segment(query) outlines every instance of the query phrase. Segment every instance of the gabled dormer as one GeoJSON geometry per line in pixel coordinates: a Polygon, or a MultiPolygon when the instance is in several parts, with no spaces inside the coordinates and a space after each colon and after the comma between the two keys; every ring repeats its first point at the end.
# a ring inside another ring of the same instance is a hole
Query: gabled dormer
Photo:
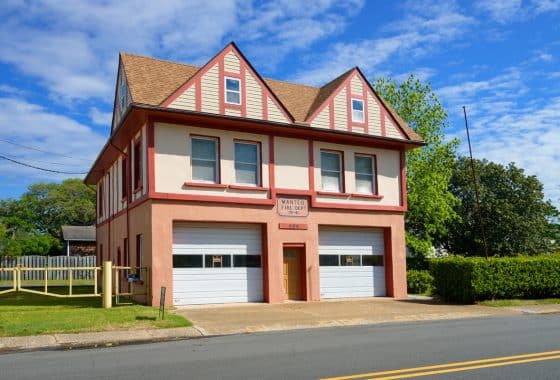
{"type": "Polygon", "coordinates": [[[392,112],[375,92],[362,73],[358,68],[353,68],[322,87],[319,92],[310,110],[306,121],[314,128],[324,128],[401,139],[408,139],[407,133],[400,127],[392,112]]]}
{"type": "Polygon", "coordinates": [[[234,43],[231,43],[201,68],[181,86],[161,103],[163,107],[183,109],[193,111],[240,117],[286,123],[293,123],[293,118],[288,111],[246,59],[234,43]]]}

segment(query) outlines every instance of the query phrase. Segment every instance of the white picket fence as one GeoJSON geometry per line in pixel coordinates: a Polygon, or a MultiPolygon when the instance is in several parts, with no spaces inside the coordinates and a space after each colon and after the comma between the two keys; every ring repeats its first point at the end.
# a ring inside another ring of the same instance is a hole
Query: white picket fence
{"type": "MultiPolygon", "coordinates": [[[[18,267],[27,268],[65,268],[96,267],[96,256],[32,256],[6,257],[0,256],[0,268],[14,268],[18,267]]],[[[45,271],[25,271],[21,273],[21,280],[45,280],[45,271]]],[[[94,273],[92,270],[80,270],[73,270],[73,280],[92,280],[94,273]]],[[[68,270],[48,270],[48,280],[68,280],[68,270]]],[[[0,271],[0,281],[13,281],[13,272],[4,272],[0,271]]]]}

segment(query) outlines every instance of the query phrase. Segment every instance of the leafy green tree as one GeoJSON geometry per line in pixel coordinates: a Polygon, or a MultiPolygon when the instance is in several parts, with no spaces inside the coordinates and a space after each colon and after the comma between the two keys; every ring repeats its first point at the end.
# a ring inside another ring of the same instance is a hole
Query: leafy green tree
{"type": "Polygon", "coordinates": [[[62,248],[61,239],[61,226],[65,224],[76,225],[92,225],[95,221],[95,193],[94,189],[86,185],[79,179],[68,179],[60,183],[39,183],[31,185],[26,193],[18,199],[0,200],[0,255],[9,255],[14,256],[36,254],[44,255],[60,253],[62,248]]]}
{"type": "MultiPolygon", "coordinates": [[[[549,201],[545,201],[542,185],[536,176],[525,175],[523,169],[517,167],[512,163],[506,166],[484,160],[474,160],[475,170],[479,187],[481,210],[484,222],[489,255],[504,256],[522,254],[536,254],[550,251],[552,246],[550,217],[556,216],[558,212],[549,201]]],[[[448,224],[449,232],[447,237],[441,241],[450,251],[456,254],[475,256],[484,254],[470,164],[470,159],[462,157],[456,163],[450,185],[451,192],[462,201],[454,209],[462,219],[448,224]]]]}
{"type": "Polygon", "coordinates": [[[415,75],[411,75],[402,83],[381,77],[374,85],[377,93],[390,104],[405,121],[422,137],[426,144],[424,147],[407,152],[406,162],[407,173],[408,210],[405,216],[407,244],[416,255],[424,256],[431,250],[435,240],[446,235],[448,224],[458,218],[454,210],[457,203],[456,197],[448,189],[459,140],[457,139],[446,140],[444,132],[448,127],[448,115],[435,94],[428,84],[423,84],[415,75]]]}

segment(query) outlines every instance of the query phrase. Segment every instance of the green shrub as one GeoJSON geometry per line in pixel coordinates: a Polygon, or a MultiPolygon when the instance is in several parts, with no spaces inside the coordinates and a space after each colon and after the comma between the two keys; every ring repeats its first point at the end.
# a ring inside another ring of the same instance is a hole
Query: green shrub
{"type": "Polygon", "coordinates": [[[527,257],[523,256],[485,259],[480,257],[450,257],[430,261],[430,272],[434,279],[433,294],[438,296],[447,301],[463,303],[472,303],[476,301],[493,299],[528,298],[551,298],[560,296],[560,256],[554,255],[542,255],[527,257]]]}
{"type": "Polygon", "coordinates": [[[429,271],[425,270],[419,270],[411,269],[407,271],[407,285],[408,293],[413,294],[423,294],[427,293],[431,291],[433,282],[433,278],[429,271]]]}

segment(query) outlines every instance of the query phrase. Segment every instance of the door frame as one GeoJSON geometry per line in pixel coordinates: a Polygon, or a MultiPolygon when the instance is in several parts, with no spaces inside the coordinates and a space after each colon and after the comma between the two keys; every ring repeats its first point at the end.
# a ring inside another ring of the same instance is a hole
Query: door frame
{"type": "MultiPolygon", "coordinates": [[[[308,301],[309,297],[307,289],[308,278],[307,277],[307,251],[305,243],[297,242],[285,242],[282,246],[282,257],[283,259],[284,249],[287,248],[299,248],[300,250],[299,258],[300,258],[300,283],[301,301],[308,301]]],[[[286,301],[287,299],[283,300],[286,301]]]]}

